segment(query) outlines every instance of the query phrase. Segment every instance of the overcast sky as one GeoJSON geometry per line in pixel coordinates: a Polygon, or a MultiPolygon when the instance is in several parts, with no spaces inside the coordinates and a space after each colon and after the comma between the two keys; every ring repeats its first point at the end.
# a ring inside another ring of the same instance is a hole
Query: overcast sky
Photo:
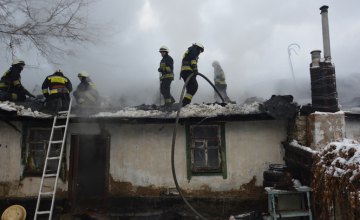
{"type": "MultiPolygon", "coordinates": [[[[240,102],[251,96],[260,96],[267,100],[273,94],[296,94],[296,90],[306,89],[309,93],[304,96],[310,99],[310,81],[309,64],[311,60],[310,51],[317,49],[323,50],[322,42],[321,17],[319,8],[323,5],[329,5],[329,15],[331,52],[338,79],[354,74],[360,75],[360,58],[359,54],[360,42],[360,0],[340,1],[288,0],[269,1],[265,0],[240,1],[236,0],[101,0],[91,5],[87,10],[90,24],[100,27],[95,31],[98,37],[95,43],[76,47],[74,55],[65,56],[63,60],[59,60],[60,65],[47,64],[41,59],[22,53],[23,59],[38,68],[26,68],[23,73],[23,84],[30,89],[36,84],[41,84],[45,76],[51,74],[55,68],[62,68],[75,86],[79,83],[75,73],[84,70],[88,71],[101,94],[117,99],[121,97],[131,99],[127,102],[131,105],[146,103],[151,105],[158,94],[159,82],[157,70],[161,57],[157,50],[163,45],[168,46],[175,63],[175,79],[172,84],[172,95],[178,100],[183,82],[179,77],[182,55],[193,42],[201,42],[204,46],[206,51],[199,56],[199,71],[211,79],[213,78],[212,60],[218,60],[224,69],[228,86],[228,95],[234,100],[240,102]],[[299,44],[300,49],[295,47],[297,54],[293,51],[291,56],[295,73],[296,85],[292,79],[288,57],[288,46],[293,43],[299,44]]],[[[211,102],[213,97],[211,87],[199,76],[199,89],[194,98],[194,102],[211,102]]],[[[1,61],[4,72],[8,65],[1,61]]],[[[305,98],[298,96],[299,100],[305,98]]]]}

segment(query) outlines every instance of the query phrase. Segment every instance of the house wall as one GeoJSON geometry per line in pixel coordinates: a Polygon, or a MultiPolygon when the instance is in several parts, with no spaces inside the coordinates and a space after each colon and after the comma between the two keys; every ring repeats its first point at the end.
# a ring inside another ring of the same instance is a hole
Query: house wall
{"type": "MultiPolygon", "coordinates": [[[[14,190],[18,187],[20,178],[21,174],[21,133],[17,131],[13,128],[7,124],[1,121],[0,124],[0,185],[0,196],[5,195],[14,190]]],[[[21,123],[13,123],[17,128],[21,130],[21,123]]]]}
{"type": "Polygon", "coordinates": [[[345,117],[346,125],[345,130],[345,134],[346,138],[352,139],[356,140],[360,142],[360,118],[345,117]]]}
{"type": "MultiPolygon", "coordinates": [[[[262,185],[262,175],[270,163],[283,163],[281,142],[286,140],[287,121],[272,120],[252,121],[226,122],[225,130],[226,134],[227,178],[225,179],[221,176],[192,176],[189,182],[187,178],[186,155],[186,139],[185,128],[182,124],[178,126],[175,154],[175,164],[178,181],[185,193],[194,194],[204,192],[208,195],[212,192],[226,192],[241,191],[249,187],[258,187],[262,185]]],[[[171,149],[173,124],[130,124],[108,123],[102,127],[111,135],[110,146],[109,187],[110,195],[159,195],[169,188],[175,187],[171,171],[171,149]]],[[[0,121],[0,197],[16,197],[37,196],[41,177],[27,177],[22,179],[21,142],[21,134],[0,121]]],[[[69,137],[74,134],[98,134],[102,131],[97,123],[76,123],[69,126],[69,137]]],[[[68,183],[60,180],[58,186],[58,194],[65,193],[68,189],[68,183]]],[[[67,141],[66,152],[68,162],[70,153],[70,141],[67,141]]],[[[21,128],[20,123],[15,123],[21,128]]],[[[69,170],[69,161],[67,164],[69,170]]]]}
{"type": "MultiPolygon", "coordinates": [[[[189,193],[200,191],[215,191],[220,192],[224,191],[239,190],[245,184],[252,182],[257,186],[261,186],[263,173],[267,168],[269,163],[283,163],[281,148],[281,142],[286,140],[286,121],[245,121],[243,122],[234,122],[226,123],[226,148],[228,177],[224,180],[222,176],[193,176],[189,182],[187,178],[186,157],[186,144],[185,129],[183,125],[178,128],[175,155],[175,163],[177,178],[181,188],[189,193]],[[254,183],[254,176],[256,180],[254,183]]],[[[111,180],[110,191],[115,194],[120,193],[125,193],[120,188],[139,193],[144,189],[140,187],[152,187],[153,191],[162,190],[174,186],[171,170],[171,149],[173,124],[159,125],[121,125],[111,124],[106,127],[111,134],[110,171],[111,180]]]]}

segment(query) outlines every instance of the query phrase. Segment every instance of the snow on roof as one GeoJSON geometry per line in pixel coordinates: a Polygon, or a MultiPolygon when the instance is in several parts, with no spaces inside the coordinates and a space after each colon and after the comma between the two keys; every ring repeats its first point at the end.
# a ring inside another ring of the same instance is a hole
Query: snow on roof
{"type": "MultiPolygon", "coordinates": [[[[240,115],[257,114],[261,113],[259,108],[260,104],[259,102],[253,102],[255,103],[241,105],[231,104],[227,104],[226,106],[222,106],[218,104],[190,104],[182,108],[180,112],[180,118],[197,117],[214,117],[219,116],[240,115]]],[[[171,110],[167,110],[162,107],[156,106],[152,108],[148,106],[139,106],[137,107],[127,107],[110,111],[103,110],[99,112],[89,116],[89,117],[94,118],[176,118],[177,108],[172,108],[171,110]]],[[[47,118],[52,117],[51,115],[24,107],[23,105],[17,105],[15,102],[4,101],[0,103],[0,109],[9,112],[16,112],[16,115],[21,117],[22,116],[38,118],[47,118]]],[[[85,115],[78,115],[75,113],[70,116],[73,117],[81,117],[85,115]]]]}
{"type": "MultiPolygon", "coordinates": [[[[217,104],[191,104],[181,108],[180,114],[180,118],[197,117],[211,117],[231,115],[239,115],[256,114],[261,113],[260,108],[259,110],[260,103],[256,102],[250,104],[245,104],[241,106],[234,104],[227,104],[226,106],[222,106],[217,104]]],[[[99,112],[91,117],[113,117],[136,118],[176,118],[177,110],[170,111],[152,110],[140,110],[134,107],[128,107],[123,109],[116,112],[99,112]]]]}
{"type": "Polygon", "coordinates": [[[21,105],[17,105],[13,102],[7,101],[4,101],[0,102],[0,109],[5,111],[12,112],[17,112],[15,113],[19,116],[33,117],[38,118],[46,118],[51,117],[53,116],[37,111],[32,111],[31,108],[25,108],[25,107],[21,105]]]}
{"type": "Polygon", "coordinates": [[[320,159],[319,164],[321,164],[326,168],[325,172],[330,175],[337,177],[349,176],[349,180],[352,181],[356,178],[360,180],[360,143],[354,140],[349,139],[345,139],[337,142],[332,142],[327,145],[319,154],[320,159]]]}

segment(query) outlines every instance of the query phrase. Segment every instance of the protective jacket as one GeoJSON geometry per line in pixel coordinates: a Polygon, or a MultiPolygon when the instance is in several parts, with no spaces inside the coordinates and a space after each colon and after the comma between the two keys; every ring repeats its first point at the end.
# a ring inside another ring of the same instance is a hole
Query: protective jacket
{"type": "Polygon", "coordinates": [[[160,78],[160,80],[162,80],[166,78],[169,79],[173,80],[174,79],[173,66],[173,62],[174,64],[172,57],[166,53],[166,56],[165,54],[160,62],[160,67],[158,68],[158,72],[160,72],[162,74],[160,78]]]}
{"type": "Polygon", "coordinates": [[[21,76],[20,74],[22,70],[22,67],[17,65],[13,65],[15,66],[10,67],[10,69],[5,72],[1,78],[0,83],[0,90],[5,92],[9,94],[10,97],[7,99],[11,100],[16,101],[21,101],[26,99],[25,95],[32,96],[23,86],[21,83],[21,76]]]}
{"type": "Polygon", "coordinates": [[[55,72],[55,73],[46,77],[42,85],[42,92],[44,96],[48,99],[48,98],[52,99],[53,98],[63,97],[69,99],[69,94],[72,90],[72,86],[71,81],[60,72],[55,72]]]}
{"type": "Polygon", "coordinates": [[[181,69],[181,73],[188,72],[193,72],[197,73],[198,71],[197,62],[200,52],[197,48],[197,46],[196,46],[192,45],[194,46],[189,47],[187,51],[185,52],[183,56],[181,69]]]}
{"type": "MultiPolygon", "coordinates": [[[[184,54],[182,61],[181,71],[180,75],[182,79],[183,78],[184,82],[186,81],[189,76],[193,73],[198,73],[198,69],[197,65],[198,57],[200,53],[200,51],[196,45],[192,45],[184,54]]],[[[184,97],[182,102],[183,106],[184,106],[190,103],[198,88],[198,84],[196,78],[196,76],[193,76],[189,81],[186,87],[186,93],[184,97]]]]}
{"type": "Polygon", "coordinates": [[[97,91],[96,86],[91,80],[91,79],[87,77],[83,80],[80,83],[74,93],[74,97],[76,98],[78,104],[85,105],[90,105],[97,104],[99,96],[97,91]]]}
{"type": "Polygon", "coordinates": [[[214,67],[214,79],[215,85],[226,85],[225,76],[223,69],[219,66],[215,66],[217,67],[214,67]]]}

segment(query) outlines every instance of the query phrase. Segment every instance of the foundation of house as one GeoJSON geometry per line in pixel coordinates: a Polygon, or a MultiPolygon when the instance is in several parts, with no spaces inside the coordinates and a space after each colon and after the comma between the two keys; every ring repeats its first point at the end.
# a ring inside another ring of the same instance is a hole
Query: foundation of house
{"type": "MultiPolygon", "coordinates": [[[[102,204],[91,204],[88,208],[81,210],[73,210],[69,205],[68,200],[64,199],[57,199],[54,208],[54,219],[92,219],[91,216],[95,219],[124,219],[128,220],[149,219],[197,219],[193,212],[185,204],[180,196],[168,195],[157,197],[123,197],[109,198],[102,204]]],[[[265,194],[258,198],[239,199],[235,198],[187,198],[191,205],[200,213],[205,217],[211,219],[228,219],[230,215],[236,215],[253,211],[259,216],[263,213],[267,212],[267,198],[265,194]]],[[[13,198],[9,198],[0,202],[0,211],[2,212],[8,207],[14,204],[18,204],[24,206],[27,211],[27,219],[33,219],[36,205],[36,198],[21,199],[13,198]]]]}

